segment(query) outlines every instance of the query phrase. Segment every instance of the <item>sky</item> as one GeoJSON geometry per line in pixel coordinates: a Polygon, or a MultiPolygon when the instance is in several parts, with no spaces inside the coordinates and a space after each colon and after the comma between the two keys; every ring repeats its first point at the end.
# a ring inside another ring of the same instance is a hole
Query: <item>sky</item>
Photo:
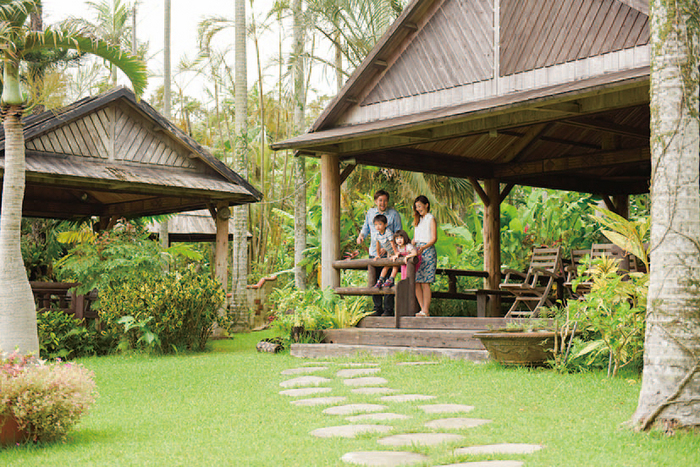
{"type": "MultiPolygon", "coordinates": [[[[173,73],[182,56],[192,58],[197,54],[197,25],[203,18],[213,16],[222,16],[232,19],[234,12],[234,0],[171,0],[171,45],[172,49],[171,64],[173,73]]],[[[164,0],[139,0],[137,11],[137,39],[150,42],[148,68],[153,75],[149,80],[149,85],[145,95],[146,99],[162,84],[164,29],[163,30],[164,0]]],[[[55,23],[70,16],[81,17],[92,21],[96,20],[96,14],[89,7],[86,0],[43,0],[44,24],[55,23]]],[[[278,53],[278,29],[274,23],[271,29],[261,37],[261,60],[263,68],[270,65],[278,53]]],[[[245,3],[248,22],[254,14],[258,23],[264,19],[273,4],[273,0],[254,0],[252,9],[249,1],[245,3]]],[[[173,77],[178,84],[185,87],[186,93],[197,98],[201,97],[202,80],[189,75],[173,77]]],[[[247,68],[249,89],[257,80],[257,67],[253,41],[249,38],[247,42],[247,68]]],[[[221,38],[218,43],[221,48],[230,45],[231,53],[229,62],[233,67],[233,28],[219,34],[221,38]]],[[[276,82],[276,68],[272,67],[265,75],[264,82],[268,89],[276,82]]],[[[332,87],[331,83],[317,82],[312,86],[319,87],[325,92],[331,92],[332,87]]],[[[323,79],[320,73],[315,73],[316,79],[323,79]]],[[[121,0],[129,5],[133,4],[131,0],[121,0]]],[[[101,0],[92,0],[96,3],[101,0]]]]}

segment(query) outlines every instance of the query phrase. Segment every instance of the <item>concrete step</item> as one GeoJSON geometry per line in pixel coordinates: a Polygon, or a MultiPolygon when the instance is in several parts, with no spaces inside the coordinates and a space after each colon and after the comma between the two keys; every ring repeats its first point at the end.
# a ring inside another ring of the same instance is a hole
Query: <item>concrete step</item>
{"type": "MultiPolygon", "coordinates": [[[[399,322],[399,328],[404,329],[451,329],[474,330],[482,330],[504,328],[510,323],[516,323],[523,320],[516,318],[487,318],[465,317],[407,317],[401,316],[399,322]]],[[[367,316],[360,321],[357,326],[359,328],[396,328],[396,321],[394,317],[379,317],[367,316]]]]}
{"type": "Polygon", "coordinates": [[[474,330],[446,329],[398,329],[376,328],[349,328],[347,329],[329,329],[324,331],[324,343],[359,345],[387,346],[464,349],[485,350],[479,339],[473,338],[473,334],[478,331],[474,330]]]}
{"type": "Polygon", "coordinates": [[[419,355],[438,357],[445,357],[455,359],[460,359],[479,362],[488,360],[488,352],[484,350],[422,347],[387,346],[357,345],[321,343],[323,344],[292,344],[291,349],[291,355],[295,357],[304,358],[315,358],[352,357],[360,354],[364,354],[383,357],[402,352],[419,355]]]}

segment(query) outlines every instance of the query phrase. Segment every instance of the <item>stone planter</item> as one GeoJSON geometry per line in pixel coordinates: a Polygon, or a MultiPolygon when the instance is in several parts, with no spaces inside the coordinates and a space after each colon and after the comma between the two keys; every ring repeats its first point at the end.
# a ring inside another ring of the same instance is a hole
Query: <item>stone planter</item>
{"type": "Polygon", "coordinates": [[[516,365],[535,366],[544,365],[546,361],[552,359],[555,341],[555,333],[550,331],[520,331],[498,330],[496,331],[486,331],[475,333],[474,337],[479,339],[487,350],[492,359],[506,365],[516,365]]]}

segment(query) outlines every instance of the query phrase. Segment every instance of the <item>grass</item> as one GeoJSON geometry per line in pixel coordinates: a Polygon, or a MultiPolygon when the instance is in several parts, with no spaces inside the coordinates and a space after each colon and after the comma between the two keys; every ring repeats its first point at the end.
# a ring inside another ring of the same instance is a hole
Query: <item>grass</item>
{"type": "MultiPolygon", "coordinates": [[[[282,369],[298,367],[306,362],[289,356],[255,353],[255,342],[270,334],[237,335],[234,340],[214,342],[211,352],[167,357],[136,355],[85,359],[81,362],[95,372],[100,394],[97,404],[63,443],[12,448],[0,451],[0,466],[199,466],[220,465],[247,466],[339,466],[342,454],[352,451],[390,449],[376,444],[377,435],[364,435],[356,439],[316,439],[307,433],[317,428],[347,423],[343,417],[321,414],[321,407],[297,407],[290,404],[291,397],[279,395],[282,369]]],[[[494,420],[480,427],[454,431],[467,437],[462,443],[414,449],[431,457],[431,465],[502,458],[526,460],[526,466],[675,466],[700,465],[700,437],[688,433],[667,437],[659,432],[637,434],[622,426],[635,410],[640,384],[637,374],[611,380],[600,374],[559,375],[552,371],[502,368],[494,364],[478,365],[463,361],[441,360],[439,365],[395,366],[396,361],[414,359],[406,355],[385,359],[357,358],[381,363],[381,375],[400,393],[435,394],[434,402],[467,404],[477,407],[467,416],[494,420]],[[448,453],[452,447],[503,442],[542,443],[546,448],[533,454],[517,456],[453,456],[448,453]]],[[[425,431],[423,423],[440,416],[424,414],[416,407],[427,402],[389,403],[389,410],[410,415],[412,419],[383,422],[395,427],[394,433],[425,431]]],[[[377,397],[352,394],[337,377],[332,379],[333,395],[346,395],[351,402],[377,402],[377,397]]],[[[316,375],[332,378],[343,358],[316,375]]]]}

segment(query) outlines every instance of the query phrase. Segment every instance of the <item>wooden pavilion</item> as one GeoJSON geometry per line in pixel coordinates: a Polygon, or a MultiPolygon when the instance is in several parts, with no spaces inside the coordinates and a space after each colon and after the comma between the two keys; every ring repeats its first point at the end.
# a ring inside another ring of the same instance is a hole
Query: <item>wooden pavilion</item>
{"type": "MultiPolygon", "coordinates": [[[[137,100],[132,91],[125,88],[116,88],[97,96],[85,98],[61,109],[47,111],[24,119],[26,158],[26,185],[23,208],[23,216],[65,219],[99,217],[99,229],[110,228],[119,219],[205,209],[216,223],[216,275],[226,287],[227,281],[229,207],[260,201],[262,194],[160,114],[143,100],[137,100]]],[[[0,132],[0,176],[4,170],[4,133],[0,132]]]]}
{"type": "MultiPolygon", "coordinates": [[[[331,266],[339,256],[339,236],[341,167],[362,164],[469,179],[485,206],[484,230],[486,289],[497,289],[500,282],[500,204],[515,184],[600,194],[610,209],[627,215],[627,195],[648,192],[650,172],[649,87],[650,61],[648,2],[641,0],[580,0],[547,2],[542,0],[414,0],[403,12],[306,134],[273,144],[274,149],[293,149],[302,155],[321,157],[323,213],[322,286],[339,286],[339,271],[331,266]]],[[[491,301],[488,316],[500,316],[496,300],[491,301]]]]}

